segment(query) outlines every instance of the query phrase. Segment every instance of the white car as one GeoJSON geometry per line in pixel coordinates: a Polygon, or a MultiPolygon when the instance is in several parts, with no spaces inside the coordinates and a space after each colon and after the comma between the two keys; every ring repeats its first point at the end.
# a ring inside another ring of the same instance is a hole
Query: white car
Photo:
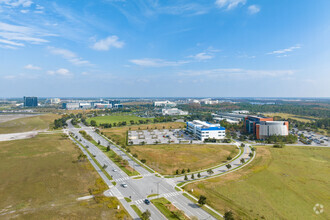
{"type": "Polygon", "coordinates": [[[113,172],[117,172],[117,170],[115,169],[113,169],[113,172]]]}
{"type": "Polygon", "coordinates": [[[123,188],[127,188],[128,187],[126,183],[122,183],[121,185],[123,188]]]}

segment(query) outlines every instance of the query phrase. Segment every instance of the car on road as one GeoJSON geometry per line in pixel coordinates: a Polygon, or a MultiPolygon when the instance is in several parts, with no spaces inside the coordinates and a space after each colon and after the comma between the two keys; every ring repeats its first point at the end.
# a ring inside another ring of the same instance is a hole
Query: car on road
{"type": "Polygon", "coordinates": [[[149,205],[150,203],[151,202],[147,199],[145,199],[144,202],[145,204],[149,205]]]}
{"type": "Polygon", "coordinates": [[[117,170],[115,169],[113,169],[113,172],[117,172],[117,170]]]}
{"type": "Polygon", "coordinates": [[[126,183],[122,183],[121,185],[123,188],[127,188],[128,187],[126,183]]]}

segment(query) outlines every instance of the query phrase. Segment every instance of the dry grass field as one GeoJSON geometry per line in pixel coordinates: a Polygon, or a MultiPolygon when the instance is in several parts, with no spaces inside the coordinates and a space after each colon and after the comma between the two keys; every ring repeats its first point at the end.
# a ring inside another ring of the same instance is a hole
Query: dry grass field
{"type": "Polygon", "coordinates": [[[141,130],[150,129],[161,129],[166,128],[164,129],[174,128],[172,129],[179,128],[184,128],[185,124],[186,123],[180,122],[170,122],[166,123],[162,123],[150,124],[138,125],[121,127],[117,127],[105,129],[102,129],[102,132],[110,139],[121,146],[126,146],[127,144],[127,132],[129,129],[133,130],[137,130],[140,128],[141,130]]]}
{"type": "Polygon", "coordinates": [[[228,160],[225,159],[230,155],[231,157],[235,157],[239,152],[236,146],[230,145],[216,145],[204,144],[200,145],[180,144],[174,144],[172,145],[142,145],[130,146],[131,152],[133,154],[137,154],[139,159],[146,159],[146,164],[151,167],[155,170],[162,174],[175,174],[176,169],[180,170],[189,168],[191,171],[195,171],[208,168],[219,164],[228,160]]]}
{"type": "Polygon", "coordinates": [[[237,219],[330,219],[329,213],[330,199],[329,171],[330,153],[330,149],[324,148],[297,146],[288,146],[282,149],[278,149],[268,146],[266,147],[258,147],[256,159],[246,167],[238,171],[216,178],[197,183],[188,184],[184,189],[190,191],[192,188],[194,196],[205,195],[207,198],[207,203],[222,213],[228,210],[232,210],[235,214],[237,219]],[[322,204],[325,208],[322,214],[316,215],[313,208],[316,204],[322,204]]]}
{"type": "Polygon", "coordinates": [[[289,118],[299,121],[307,123],[312,122],[313,119],[317,119],[317,118],[309,116],[302,116],[296,115],[285,113],[267,113],[263,114],[269,117],[272,117],[279,116],[284,119],[288,119],[289,118]]]}
{"type": "Polygon", "coordinates": [[[42,115],[39,115],[31,117],[21,118],[4,122],[0,123],[0,134],[13,133],[25,132],[29,131],[38,130],[48,129],[50,124],[54,122],[55,119],[60,117],[59,115],[55,114],[46,114],[42,115]]]}
{"type": "Polygon", "coordinates": [[[76,199],[83,196],[90,195],[90,190],[97,195],[107,189],[107,187],[91,165],[87,160],[79,162],[76,160],[81,151],[69,139],[64,137],[60,134],[43,134],[31,139],[11,141],[7,142],[0,142],[0,193],[1,197],[0,202],[0,219],[10,219],[12,218],[25,219],[116,219],[121,218],[128,215],[121,207],[120,211],[115,210],[118,204],[117,198],[107,198],[103,196],[98,196],[94,199],[82,201],[77,201],[76,199]]]}

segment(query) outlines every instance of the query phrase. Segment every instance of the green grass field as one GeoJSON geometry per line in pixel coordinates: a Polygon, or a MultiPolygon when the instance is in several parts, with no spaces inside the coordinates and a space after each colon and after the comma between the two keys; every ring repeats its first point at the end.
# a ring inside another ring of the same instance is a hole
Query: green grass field
{"type": "Polygon", "coordinates": [[[0,134],[13,133],[24,132],[36,130],[40,130],[47,129],[49,128],[50,124],[54,122],[54,119],[58,118],[61,116],[54,114],[44,114],[46,115],[41,115],[30,117],[17,119],[0,123],[0,134]]]}
{"type": "Polygon", "coordinates": [[[129,129],[133,130],[137,130],[140,128],[141,130],[150,129],[160,129],[167,128],[165,129],[174,128],[172,129],[179,128],[184,128],[185,124],[186,123],[178,122],[169,122],[165,123],[148,124],[129,126],[121,127],[117,127],[105,129],[102,129],[102,132],[110,139],[121,146],[125,146],[127,145],[126,141],[127,137],[127,132],[129,129]]]}
{"type": "Polygon", "coordinates": [[[296,147],[288,146],[282,149],[276,149],[269,146],[267,147],[257,147],[257,158],[246,167],[236,172],[202,182],[189,184],[185,186],[185,190],[189,190],[194,189],[193,194],[197,197],[204,194],[207,198],[207,203],[222,213],[228,210],[231,210],[242,219],[329,219],[329,213],[330,199],[329,171],[330,153],[330,149],[326,148],[317,148],[300,146],[296,147]],[[322,204],[325,208],[322,214],[316,215],[313,210],[314,204],[322,204]]]}
{"type": "Polygon", "coordinates": [[[239,152],[236,146],[230,145],[216,145],[204,144],[200,145],[182,144],[174,144],[172,145],[139,145],[129,146],[132,154],[137,154],[139,159],[146,159],[146,164],[155,170],[162,174],[174,174],[177,169],[181,170],[183,169],[187,170],[189,168],[191,172],[212,167],[227,161],[226,158],[230,155],[233,159],[239,152]]]}
{"type": "Polygon", "coordinates": [[[86,120],[90,123],[91,120],[95,120],[98,126],[101,123],[112,123],[110,124],[126,121],[127,124],[130,124],[130,122],[132,119],[135,123],[139,121],[137,120],[147,120],[144,118],[139,117],[132,115],[112,115],[108,116],[100,116],[89,118],[86,120]]]}
{"type": "Polygon", "coordinates": [[[85,219],[115,219],[129,216],[122,207],[119,211],[115,209],[120,202],[114,197],[107,198],[99,194],[108,188],[87,160],[81,161],[76,160],[81,152],[79,148],[61,134],[42,134],[30,139],[12,141],[4,142],[0,142],[0,193],[1,197],[0,202],[0,218],[5,219],[17,218],[20,219],[77,219],[83,217],[85,219]],[[96,197],[93,199],[82,201],[77,201],[76,199],[83,196],[90,195],[92,192],[96,197]]]}

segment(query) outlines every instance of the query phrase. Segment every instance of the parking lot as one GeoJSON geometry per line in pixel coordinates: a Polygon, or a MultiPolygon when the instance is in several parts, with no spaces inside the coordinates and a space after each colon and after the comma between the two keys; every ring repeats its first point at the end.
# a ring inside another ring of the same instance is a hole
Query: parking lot
{"type": "Polygon", "coordinates": [[[181,129],[164,129],[160,130],[156,129],[157,130],[140,130],[128,131],[128,144],[131,145],[152,144],[185,144],[192,143],[196,144],[203,143],[200,141],[193,137],[189,134],[185,133],[185,131],[181,129]]]}

